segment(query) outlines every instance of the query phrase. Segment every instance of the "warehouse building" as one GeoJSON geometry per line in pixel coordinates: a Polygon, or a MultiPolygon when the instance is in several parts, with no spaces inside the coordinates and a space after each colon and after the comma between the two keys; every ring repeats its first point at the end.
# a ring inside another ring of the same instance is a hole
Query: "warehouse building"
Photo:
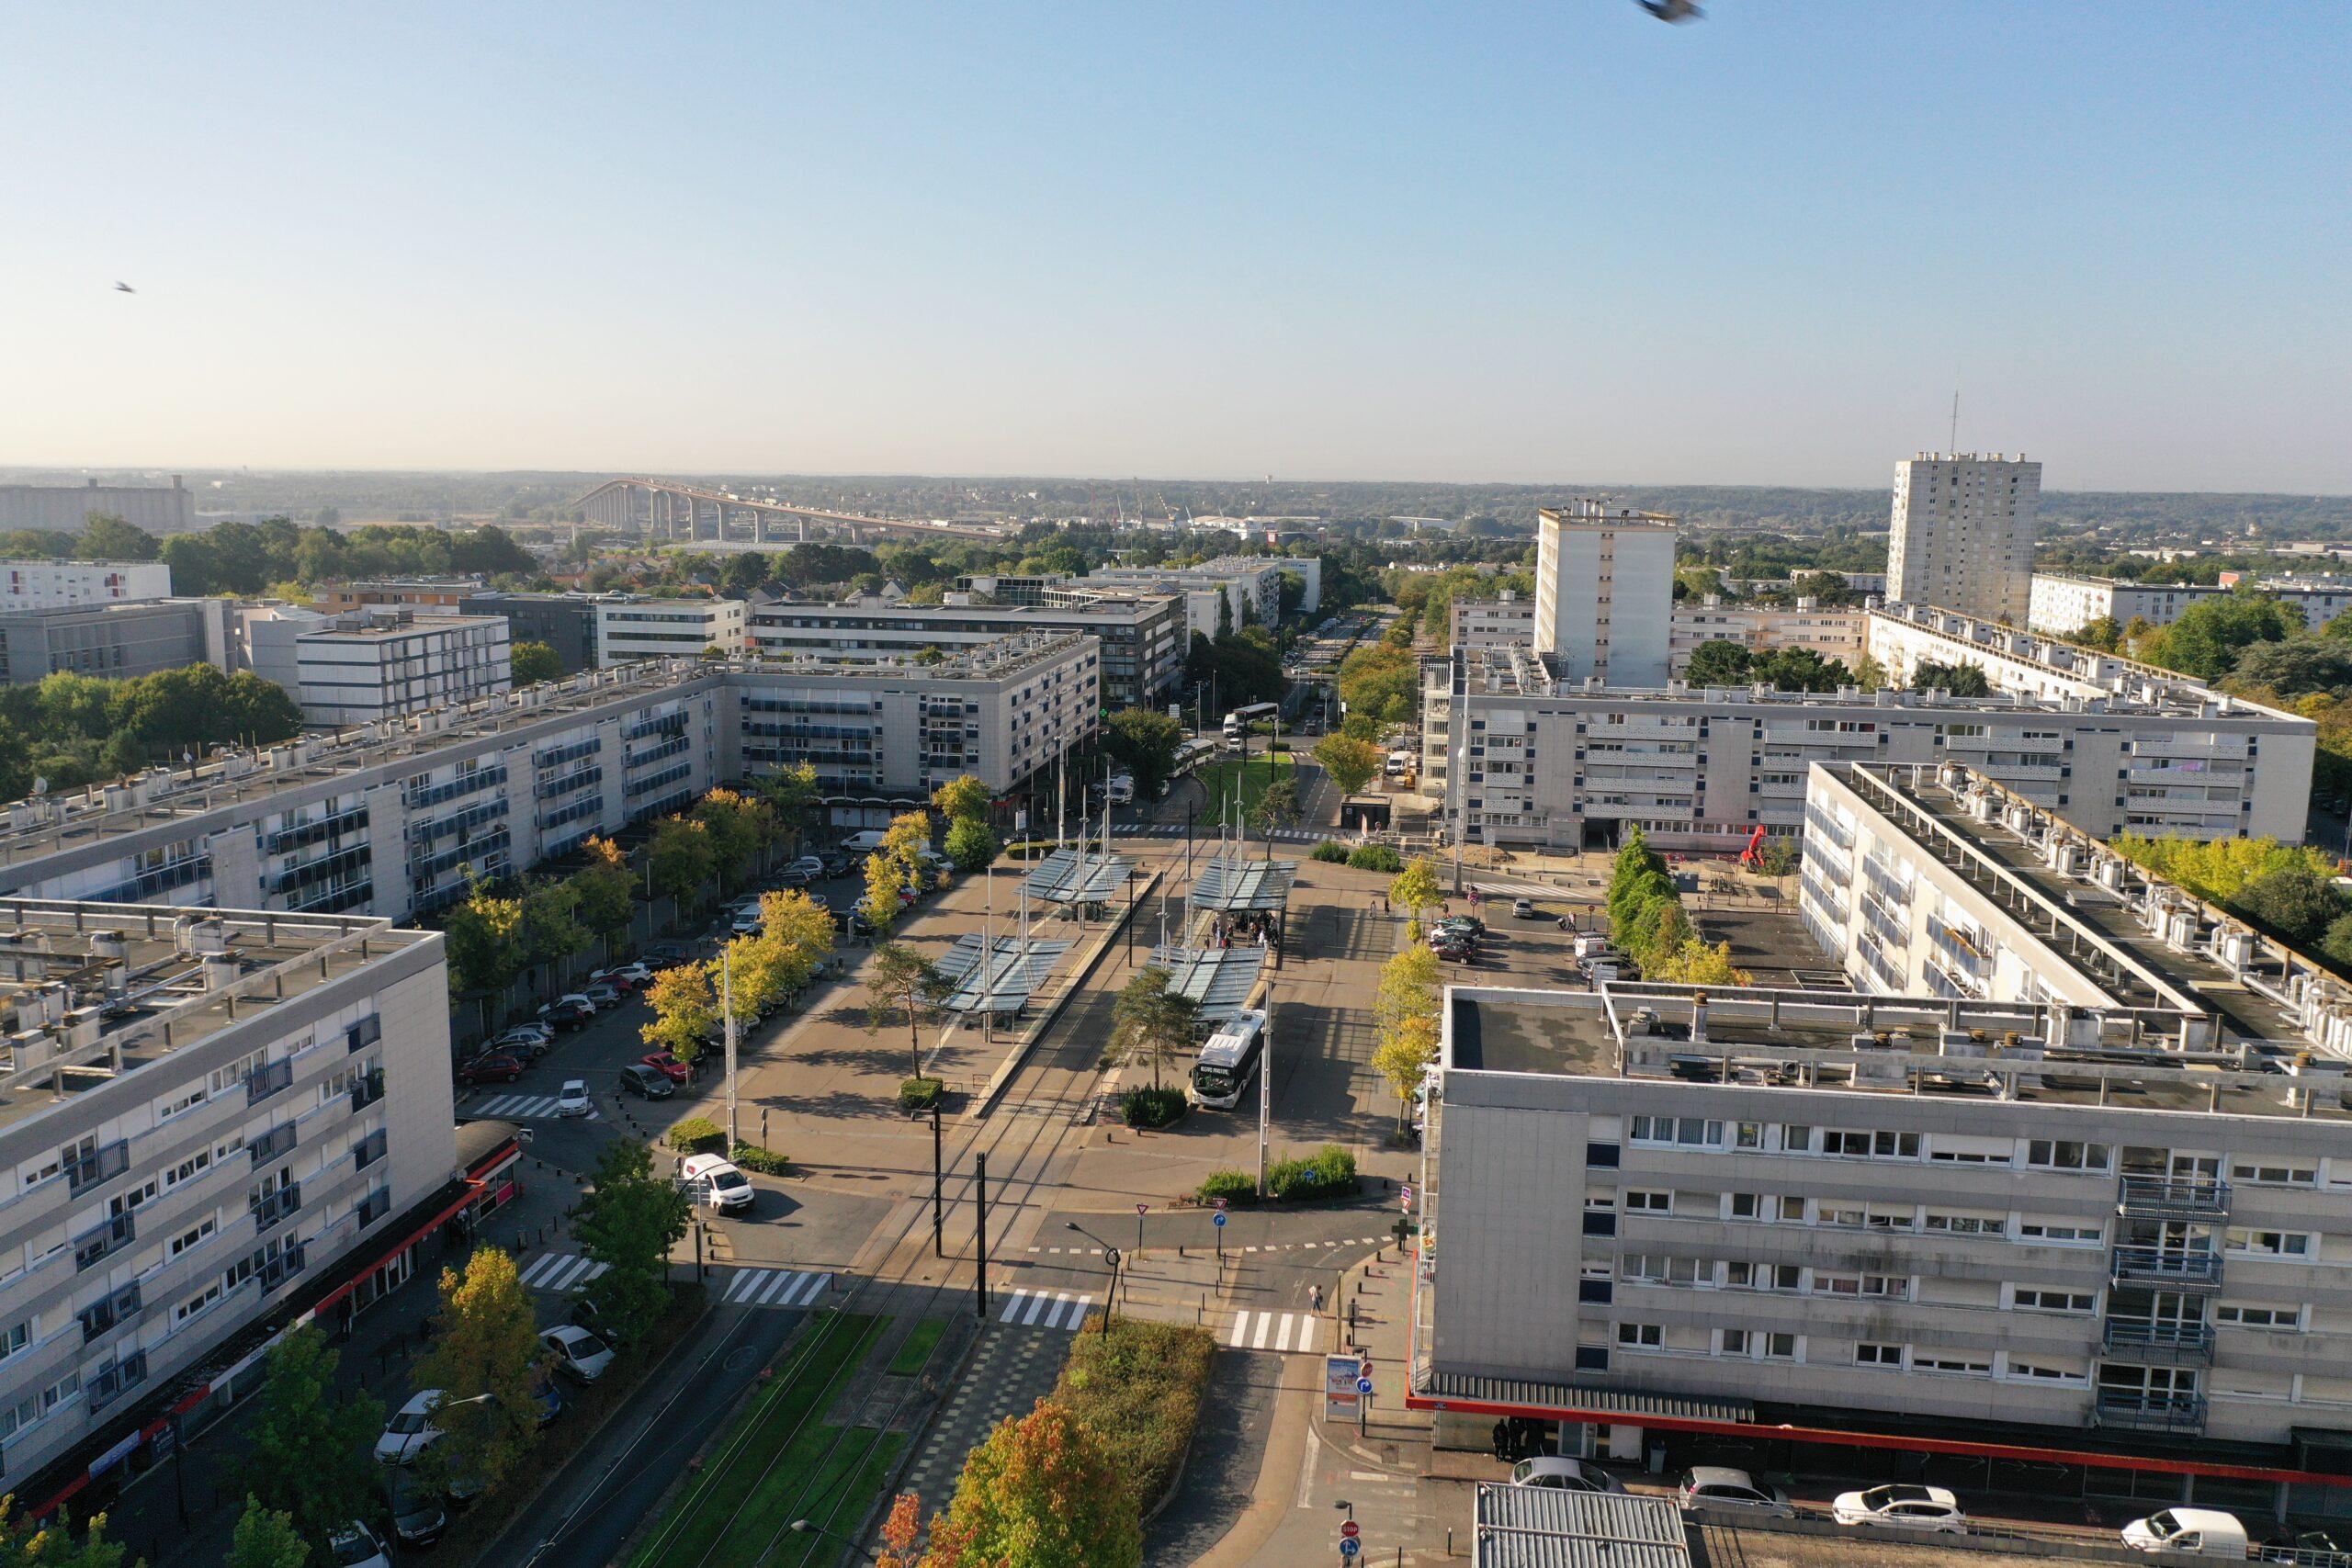
{"type": "Polygon", "coordinates": [[[172,591],[169,567],[159,562],[70,560],[45,558],[0,560],[0,612],[73,606],[170,597],[172,591]]]}

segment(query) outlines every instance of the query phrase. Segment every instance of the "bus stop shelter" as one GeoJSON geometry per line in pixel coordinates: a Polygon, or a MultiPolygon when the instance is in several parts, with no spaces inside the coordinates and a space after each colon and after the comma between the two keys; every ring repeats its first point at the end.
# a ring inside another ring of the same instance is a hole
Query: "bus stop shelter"
{"type": "Polygon", "coordinates": [[[989,1020],[1020,1017],[1032,998],[1060,961],[1076,944],[1069,941],[1024,941],[1010,936],[985,937],[980,933],[964,933],[934,966],[954,987],[941,1006],[961,1016],[978,1012],[989,1020]]]}
{"type": "Polygon", "coordinates": [[[1162,945],[1152,948],[1150,963],[1170,973],[1170,992],[1182,995],[1194,1003],[1196,1021],[1212,1032],[1231,1020],[1243,1008],[1258,983],[1265,964],[1266,951],[1254,946],[1201,949],[1162,945]]]}
{"type": "Polygon", "coordinates": [[[1082,919],[1088,909],[1098,913],[1113,901],[1133,874],[1133,863],[1126,856],[1092,854],[1069,850],[1056,850],[1024,876],[1021,890],[1025,897],[1079,910],[1082,919]]]}
{"type": "Polygon", "coordinates": [[[1281,968],[1287,901],[1298,869],[1294,862],[1222,855],[1203,863],[1186,897],[1193,918],[1205,911],[1216,916],[1217,946],[1254,945],[1261,938],[1272,952],[1275,968],[1281,968]]]}

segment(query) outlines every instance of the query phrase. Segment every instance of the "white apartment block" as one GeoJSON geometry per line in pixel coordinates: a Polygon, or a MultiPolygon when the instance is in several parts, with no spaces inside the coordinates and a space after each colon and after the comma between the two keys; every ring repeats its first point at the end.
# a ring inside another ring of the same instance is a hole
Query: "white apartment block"
{"type": "Polygon", "coordinates": [[[1302,612],[1311,612],[1320,607],[1319,560],[1311,557],[1267,556],[1227,556],[1185,567],[1147,566],[1104,566],[1067,585],[1074,589],[1110,589],[1123,592],[1184,593],[1192,629],[1214,636],[1220,619],[1216,594],[1222,596],[1235,630],[1242,624],[1245,604],[1260,626],[1273,626],[1280,616],[1280,577],[1285,570],[1301,576],[1305,591],[1302,612]]]}
{"type": "Polygon", "coordinates": [[[1570,851],[1611,848],[1636,824],[1663,849],[1736,852],[1759,826],[1773,837],[1801,832],[1807,768],[1815,761],[1933,764],[1962,760],[2100,838],[2126,829],[2209,838],[2263,834],[2301,841],[2316,734],[2312,722],[2228,698],[2191,682],[2145,683],[2090,697],[2007,693],[1980,699],[1907,692],[1781,693],[1769,686],[1697,689],[1679,681],[1645,690],[1562,680],[1545,657],[1516,649],[1464,649],[1423,661],[1423,794],[1443,796],[1449,826],[1467,841],[1570,851]]]}
{"type": "Polygon", "coordinates": [[[2216,584],[2151,583],[2036,572],[2032,580],[2030,624],[2036,630],[2064,637],[2103,616],[2110,616],[2122,627],[2140,618],[2153,626],[2169,626],[2194,604],[2245,585],[2280,599],[2301,615],[2307,629],[2315,631],[2352,608],[2352,580],[2332,577],[2278,576],[2225,573],[2216,584]]]}
{"type": "Polygon", "coordinates": [[[1511,590],[1502,590],[1497,598],[1489,600],[1453,599],[1450,646],[1488,648],[1517,646],[1530,649],[1533,648],[1536,607],[1533,600],[1522,598],[1511,590]]]}
{"type": "Polygon", "coordinates": [[[0,899],[0,937],[14,956],[0,992],[8,1032],[0,1057],[0,1450],[13,1485],[207,1370],[207,1359],[259,1321],[289,1316],[296,1296],[322,1276],[400,1245],[392,1219],[447,1187],[456,1158],[443,937],[379,920],[0,899]]]}
{"type": "Polygon", "coordinates": [[[1998,456],[1923,453],[1896,465],[1887,578],[1889,597],[1905,602],[1937,605],[2022,626],[2029,616],[2041,464],[1998,456]]]}
{"type": "Polygon", "coordinates": [[[680,810],[710,787],[807,760],[837,816],[856,821],[922,803],[937,784],[970,771],[1001,794],[1015,793],[1095,728],[1100,703],[1101,645],[1091,637],[1060,634],[1006,639],[928,665],[801,660],[752,664],[681,660],[599,672],[204,762],[193,777],[159,769],[129,783],[11,804],[0,831],[0,891],[109,904],[157,903],[409,918],[465,897],[469,872],[496,876],[571,852],[585,839],[680,810]]]}
{"type": "Polygon", "coordinates": [[[405,610],[363,610],[326,615],[297,608],[261,606],[242,613],[243,655],[254,671],[281,686],[300,705],[306,724],[335,728],[503,694],[513,684],[508,622],[502,617],[419,614],[405,610]]]}
{"type": "Polygon", "coordinates": [[[2231,1506],[2259,1521],[2284,1506],[2343,1507],[2325,1437],[2352,1426],[2352,1144],[2339,1060],[2324,1073],[2275,1041],[2205,1035],[2200,1014],[1815,991],[1607,984],[1596,993],[1449,987],[1415,1217],[1443,1243],[1419,1272],[1408,1406],[1437,1410],[1441,1445],[1484,1446],[1489,1411],[1562,1422],[1564,1452],[1585,1451],[1598,1430],[1619,1459],[1663,1443],[1670,1467],[1704,1459],[1693,1435],[1829,1444],[1820,1458],[1852,1467],[1875,1436],[1928,1449],[1990,1442],[2073,1467],[2089,1494],[2231,1506]],[[1674,1418],[1642,1433],[1645,1411],[1674,1418]]]}
{"type": "Polygon", "coordinates": [[[724,598],[661,600],[630,595],[607,597],[594,602],[596,662],[605,669],[646,660],[699,656],[707,649],[718,647],[732,659],[746,649],[749,608],[743,600],[724,598]]]}
{"type": "Polygon", "coordinates": [[[1860,607],[1823,606],[1814,598],[1799,598],[1792,606],[1729,602],[1711,593],[1696,601],[1679,601],[1673,606],[1670,637],[1670,668],[1677,675],[1687,669],[1692,652],[1704,641],[1727,640],[1758,654],[1786,649],[1804,649],[1854,668],[1864,651],[1865,610],[1860,607]]]}
{"type": "Polygon", "coordinates": [[[1566,507],[1539,510],[1534,650],[1554,657],[1560,679],[1579,681],[1592,676],[1620,686],[1657,686],[1668,679],[1676,538],[1674,519],[1655,513],[1611,511],[1599,502],[1580,500],[1566,507]]]}
{"type": "Polygon", "coordinates": [[[160,562],[42,559],[0,559],[0,611],[57,608],[171,597],[170,568],[160,562]]]}

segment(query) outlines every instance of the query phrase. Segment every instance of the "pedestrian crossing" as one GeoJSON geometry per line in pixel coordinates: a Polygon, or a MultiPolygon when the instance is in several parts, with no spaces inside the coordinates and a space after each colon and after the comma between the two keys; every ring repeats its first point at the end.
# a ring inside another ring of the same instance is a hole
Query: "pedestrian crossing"
{"type": "MultiPolygon", "coordinates": [[[[558,1097],[551,1095],[539,1096],[502,1094],[466,1108],[468,1115],[510,1120],[554,1119],[559,1116],[558,1097]]],[[[571,1118],[576,1120],[595,1121],[602,1119],[593,1104],[583,1117],[571,1118]]]]}
{"type": "Polygon", "coordinates": [[[830,1274],[781,1269],[738,1268],[719,1298],[731,1304],[782,1309],[805,1308],[821,1297],[831,1278],[830,1274]]]}
{"type": "Polygon", "coordinates": [[[1001,1324],[1074,1330],[1081,1326],[1094,1298],[1090,1294],[1074,1296],[1070,1293],[1022,1289],[1012,1292],[998,1320],[1001,1324]]]}
{"type": "MultiPolygon", "coordinates": [[[[1125,823],[1113,825],[1111,831],[1115,836],[1183,837],[1187,831],[1182,824],[1125,823]]],[[[1310,829],[1278,829],[1266,835],[1277,840],[1291,841],[1315,841],[1333,835],[1329,832],[1310,829]]]]}
{"type": "Polygon", "coordinates": [[[555,1293],[565,1292],[583,1285],[607,1271],[609,1266],[580,1255],[549,1252],[535,1259],[523,1271],[519,1279],[526,1288],[555,1293]]]}
{"type": "Polygon", "coordinates": [[[1322,1319],[1311,1313],[1242,1310],[1237,1313],[1227,1342],[1229,1348],[1292,1352],[1319,1353],[1323,1348],[1322,1319]]]}

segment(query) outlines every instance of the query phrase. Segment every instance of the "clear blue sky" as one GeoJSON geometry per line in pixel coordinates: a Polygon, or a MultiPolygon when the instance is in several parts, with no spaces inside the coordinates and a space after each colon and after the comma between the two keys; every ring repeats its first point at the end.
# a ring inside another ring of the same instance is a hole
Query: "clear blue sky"
{"type": "Polygon", "coordinates": [[[16,6],[0,13],[0,462],[1193,475],[1883,485],[1895,458],[1944,441],[1950,393],[1962,388],[1961,445],[2041,457],[2049,487],[2352,491],[2352,6],[1968,0],[1712,0],[1707,21],[1669,28],[1623,0],[1535,0],[1506,5],[659,6],[16,6]]]}

